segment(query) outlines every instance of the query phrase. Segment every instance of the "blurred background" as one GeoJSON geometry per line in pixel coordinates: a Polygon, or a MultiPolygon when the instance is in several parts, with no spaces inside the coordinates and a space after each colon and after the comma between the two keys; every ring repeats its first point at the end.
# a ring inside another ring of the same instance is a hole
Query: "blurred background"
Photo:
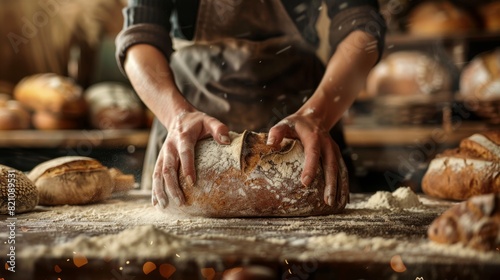
{"type": "MultiPolygon", "coordinates": [[[[456,146],[460,140],[476,132],[500,129],[500,7],[500,1],[443,1],[379,0],[380,7],[388,28],[383,58],[369,75],[366,86],[344,118],[346,139],[352,150],[352,158],[356,166],[356,177],[364,191],[393,190],[400,186],[409,186],[418,191],[421,179],[431,159],[444,149],[456,146]]],[[[70,155],[90,156],[101,160],[105,165],[118,167],[140,180],[142,167],[152,116],[137,97],[126,79],[117,68],[114,55],[114,40],[123,23],[122,10],[126,0],[0,0],[0,163],[27,171],[42,161],[59,156],[70,155]]],[[[317,25],[321,41],[318,54],[325,62],[330,54],[327,37],[329,21],[324,8],[317,25]]],[[[183,43],[176,40],[174,46],[183,43]]]]}

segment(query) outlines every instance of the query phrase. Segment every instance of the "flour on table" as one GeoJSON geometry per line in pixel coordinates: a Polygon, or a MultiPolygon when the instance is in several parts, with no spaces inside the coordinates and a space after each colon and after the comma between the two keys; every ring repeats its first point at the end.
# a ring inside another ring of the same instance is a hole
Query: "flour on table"
{"type": "Polygon", "coordinates": [[[420,201],[417,194],[416,194],[408,187],[401,187],[391,193],[386,191],[379,191],[374,194],[366,201],[355,204],[349,206],[350,208],[359,209],[387,209],[391,210],[404,209],[412,209],[414,210],[421,207],[423,205],[420,201]]]}

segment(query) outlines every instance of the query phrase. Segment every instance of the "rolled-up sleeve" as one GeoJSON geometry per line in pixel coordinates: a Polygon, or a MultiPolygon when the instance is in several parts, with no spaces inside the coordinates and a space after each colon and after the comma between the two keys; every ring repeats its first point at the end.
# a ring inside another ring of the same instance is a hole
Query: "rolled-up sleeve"
{"type": "Polygon", "coordinates": [[[335,50],[340,42],[348,35],[355,30],[361,30],[366,32],[375,38],[376,41],[368,43],[367,50],[371,49],[378,50],[379,60],[382,55],[385,41],[386,25],[384,19],[379,11],[378,0],[325,0],[328,8],[328,14],[331,21],[330,25],[329,40],[332,50],[335,50]]]}
{"type": "Polygon", "coordinates": [[[124,18],[124,26],[122,30],[115,39],[116,49],[116,57],[118,65],[121,71],[126,75],[123,66],[128,48],[136,44],[148,44],[158,48],[168,60],[173,51],[172,46],[172,40],[170,36],[171,25],[170,18],[173,8],[173,4],[171,0],[128,0],[128,6],[123,10],[124,18]]]}

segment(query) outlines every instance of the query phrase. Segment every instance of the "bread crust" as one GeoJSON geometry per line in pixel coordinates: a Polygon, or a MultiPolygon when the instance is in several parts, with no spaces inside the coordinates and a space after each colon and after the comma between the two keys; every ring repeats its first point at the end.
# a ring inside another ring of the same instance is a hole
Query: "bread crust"
{"type": "Polygon", "coordinates": [[[300,178],[303,169],[304,157],[303,145],[297,140],[285,139],[279,148],[273,148],[265,144],[266,134],[246,131],[242,134],[230,133],[232,141],[231,145],[221,145],[215,142],[212,138],[199,141],[195,151],[195,165],[197,172],[197,179],[194,186],[188,185],[181,173],[179,177],[180,185],[186,199],[186,205],[178,207],[171,202],[165,210],[172,214],[193,216],[216,217],[280,216],[302,216],[331,214],[341,212],[345,207],[345,203],[333,207],[326,205],[323,199],[325,184],[323,170],[319,167],[314,180],[310,187],[303,187],[300,178]]]}
{"type": "Polygon", "coordinates": [[[94,203],[110,197],[114,187],[112,178],[107,168],[98,161],[92,158],[75,156],[67,156],[54,159],[44,162],[36,166],[27,176],[35,183],[40,195],[39,205],[61,205],[68,204],[73,205],[94,203]]]}
{"type": "Polygon", "coordinates": [[[459,200],[464,200],[476,195],[492,193],[500,193],[500,131],[493,131],[480,134],[475,134],[461,141],[459,148],[447,150],[437,156],[431,162],[427,171],[422,180],[422,190],[428,195],[444,199],[459,200]]]}
{"type": "Polygon", "coordinates": [[[11,188],[15,189],[15,199],[13,200],[16,214],[28,212],[34,209],[38,204],[39,197],[37,188],[29,178],[22,172],[16,169],[4,165],[0,165],[0,214],[9,214],[8,208],[13,205],[9,204],[8,195],[9,183],[12,183],[11,188]],[[9,174],[13,174],[10,177],[9,174]]]}

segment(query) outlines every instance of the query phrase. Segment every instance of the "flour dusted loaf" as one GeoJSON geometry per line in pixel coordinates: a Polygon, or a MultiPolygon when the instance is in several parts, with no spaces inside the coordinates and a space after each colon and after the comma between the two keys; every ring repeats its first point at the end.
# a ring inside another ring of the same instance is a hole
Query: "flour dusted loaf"
{"type": "Polygon", "coordinates": [[[230,133],[231,145],[221,145],[215,142],[212,138],[199,141],[195,151],[195,165],[197,172],[197,180],[194,186],[188,185],[181,174],[179,182],[186,199],[186,204],[179,207],[170,202],[166,211],[176,214],[211,217],[277,216],[305,216],[337,213],[344,209],[348,196],[348,190],[343,190],[337,197],[337,206],[331,207],[324,203],[324,176],[322,168],[318,168],[316,177],[310,187],[305,187],[301,184],[300,177],[303,169],[304,153],[302,144],[298,140],[285,139],[279,148],[273,148],[265,144],[267,135],[263,133],[257,133],[246,131],[242,134],[230,133]]]}
{"type": "Polygon", "coordinates": [[[120,83],[110,82],[102,82],[94,85],[88,88],[84,94],[85,99],[89,105],[89,116],[92,127],[100,129],[134,129],[143,127],[145,124],[145,111],[143,105],[140,100],[132,89],[120,83]]]}
{"type": "Polygon", "coordinates": [[[477,55],[465,66],[460,77],[460,89],[458,99],[470,99],[474,101],[479,101],[500,100],[500,48],[477,55]]]}
{"type": "Polygon", "coordinates": [[[15,209],[12,211],[16,214],[27,212],[32,210],[38,205],[38,190],[31,180],[22,172],[16,169],[4,165],[0,165],[0,214],[9,214],[9,207],[15,209]]]}
{"type": "Polygon", "coordinates": [[[467,247],[479,250],[493,250],[500,246],[500,194],[487,194],[485,195],[475,196],[448,209],[431,224],[428,230],[428,235],[429,239],[435,242],[445,244],[452,244],[459,243],[467,247]]]}
{"type": "Polygon", "coordinates": [[[464,200],[476,195],[492,193],[500,193],[500,131],[492,131],[479,134],[475,134],[461,141],[459,148],[446,150],[431,161],[422,182],[422,188],[425,193],[431,196],[445,199],[458,200],[464,200]]]}
{"type": "Polygon", "coordinates": [[[35,184],[38,189],[40,198],[39,205],[63,205],[68,204],[73,205],[86,204],[98,202],[109,198],[114,190],[116,185],[119,185],[119,191],[124,191],[133,187],[134,182],[129,181],[134,179],[116,170],[111,171],[97,160],[90,157],[70,156],[53,159],[42,163],[37,166],[27,175],[35,184]]]}

